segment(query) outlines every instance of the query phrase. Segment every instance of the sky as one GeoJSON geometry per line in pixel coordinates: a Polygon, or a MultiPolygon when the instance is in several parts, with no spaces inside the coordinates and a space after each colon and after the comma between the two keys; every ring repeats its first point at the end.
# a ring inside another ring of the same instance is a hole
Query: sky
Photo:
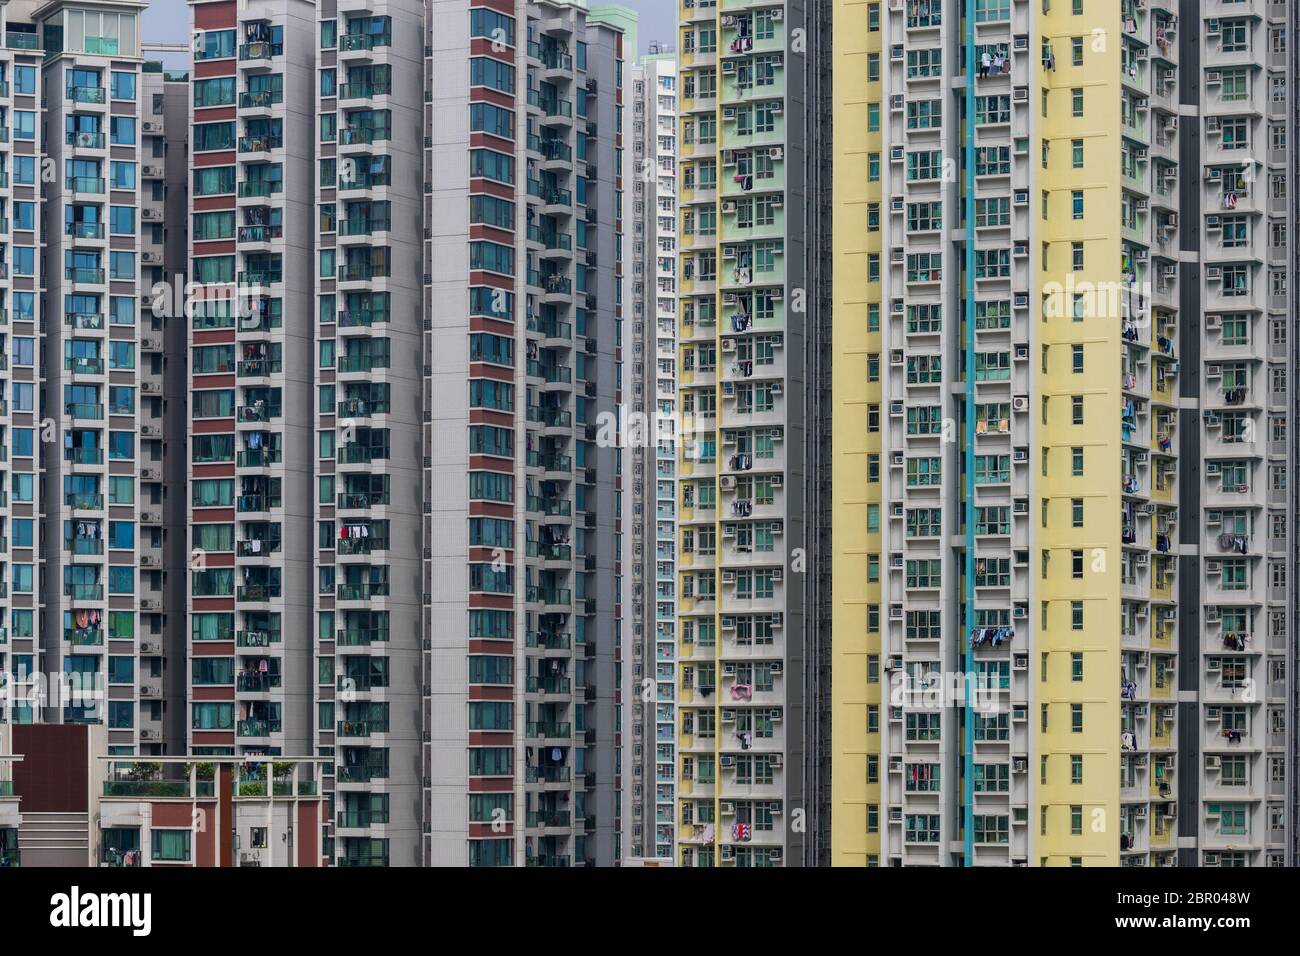
{"type": "MultiPolygon", "coordinates": [[[[147,42],[189,43],[190,36],[188,4],[183,0],[152,0],[143,17],[143,39],[147,42]]],[[[676,39],[675,21],[677,0],[615,0],[637,11],[639,15],[638,40],[642,54],[650,42],[657,40],[675,47],[676,39]]],[[[188,57],[184,55],[162,56],[164,63],[170,68],[179,69],[188,68],[188,57]]],[[[593,5],[597,0],[589,0],[589,5],[593,5]]]]}

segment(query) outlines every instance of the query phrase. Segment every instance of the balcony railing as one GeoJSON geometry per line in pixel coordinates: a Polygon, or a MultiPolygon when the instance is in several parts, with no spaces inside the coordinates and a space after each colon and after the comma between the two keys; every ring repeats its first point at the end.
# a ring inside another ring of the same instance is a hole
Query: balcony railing
{"type": "Polygon", "coordinates": [[[70,131],[65,134],[65,143],[76,148],[101,149],[105,148],[105,136],[103,132],[89,131],[70,131]]]}
{"type": "Polygon", "coordinates": [[[281,585],[269,584],[240,585],[236,590],[236,597],[238,601],[247,602],[259,602],[281,597],[282,590],[281,585]]]}
{"type": "Polygon", "coordinates": [[[98,601],[103,599],[104,591],[102,584],[65,583],[63,587],[64,596],[81,601],[98,601]]]}
{"type": "Polygon", "coordinates": [[[239,108],[265,108],[283,103],[283,90],[262,90],[260,91],[248,91],[240,93],[239,100],[239,108]]]}
{"type": "Polygon", "coordinates": [[[242,153],[248,153],[265,152],[283,147],[283,137],[249,137],[239,137],[238,144],[238,151],[242,153]]]}
{"type": "Polygon", "coordinates": [[[277,720],[254,719],[238,721],[236,731],[238,736],[245,737],[263,737],[273,733],[278,733],[281,729],[281,722],[277,720]]]}
{"type": "Polygon", "coordinates": [[[392,91],[391,81],[371,81],[369,82],[346,82],[338,85],[338,99],[342,100],[349,99],[368,99],[375,96],[390,95],[392,91]]]}
{"type": "Polygon", "coordinates": [[[104,87],[88,86],[71,86],[66,88],[67,99],[79,103],[103,104],[106,99],[104,87]]]}
{"type": "Polygon", "coordinates": [[[344,34],[338,38],[338,46],[340,51],[372,50],[391,45],[391,33],[385,32],[383,33],[354,33],[344,34]]]}
{"type": "Polygon", "coordinates": [[[341,583],[337,585],[336,592],[338,600],[368,600],[373,597],[380,597],[389,595],[389,585],[383,582],[375,583],[367,582],[363,583],[341,583]]]}

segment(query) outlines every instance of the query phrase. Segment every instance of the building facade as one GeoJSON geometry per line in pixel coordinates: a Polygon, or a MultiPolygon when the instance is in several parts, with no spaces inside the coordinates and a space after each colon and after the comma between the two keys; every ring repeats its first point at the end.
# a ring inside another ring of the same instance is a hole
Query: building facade
{"type": "Polygon", "coordinates": [[[677,858],[682,865],[800,865],[805,857],[808,770],[805,764],[806,728],[817,719],[805,699],[813,625],[808,610],[810,555],[817,555],[818,522],[808,510],[810,443],[816,434],[816,412],[805,399],[811,356],[819,351],[823,265],[815,238],[821,199],[820,54],[830,50],[814,4],[731,3],[717,6],[686,3],[679,8],[678,345],[678,617],[677,858]]]}
{"type": "Polygon", "coordinates": [[[630,787],[631,815],[630,853],[644,857],[673,858],[676,810],[676,640],[676,321],[677,311],[676,196],[677,132],[676,63],[672,53],[652,51],[634,67],[632,85],[633,192],[631,400],[628,407],[641,431],[630,444],[632,495],[632,593],[630,682],[627,689],[632,727],[630,787]]]}
{"type": "Polygon", "coordinates": [[[178,85],[141,56],[138,21],[143,4],[17,4],[4,8],[5,173],[5,254],[2,268],[8,325],[4,338],[6,487],[3,497],[5,512],[4,669],[12,682],[3,719],[19,723],[93,723],[107,726],[106,746],[111,753],[161,753],[166,729],[163,637],[166,632],[164,555],[172,553],[162,527],[163,458],[184,446],[164,434],[162,323],[154,314],[152,289],[177,263],[166,256],[167,143],[165,90],[178,85]]]}
{"type": "Polygon", "coordinates": [[[1286,113],[1284,15],[1281,4],[1127,3],[1116,6],[1078,0],[1040,10],[1023,4],[837,3],[834,16],[859,28],[836,86],[837,117],[865,119],[852,133],[837,121],[836,174],[853,192],[836,237],[837,365],[836,440],[837,567],[869,584],[864,605],[855,589],[835,594],[836,633],[858,634],[836,648],[836,732],[834,862],[861,865],[1279,865],[1289,858],[1294,797],[1289,687],[1295,645],[1285,607],[1290,563],[1285,484],[1287,381],[1286,265],[1292,226],[1283,172],[1294,123],[1286,113]]]}
{"type": "Polygon", "coordinates": [[[624,242],[629,211],[624,202],[624,33],[575,4],[432,2],[426,19],[427,71],[433,94],[426,113],[426,390],[426,583],[430,649],[427,775],[428,861],[436,865],[609,865],[617,856],[621,682],[617,643],[622,615],[624,480],[618,444],[597,442],[597,425],[624,400],[618,365],[624,348],[624,242]]]}

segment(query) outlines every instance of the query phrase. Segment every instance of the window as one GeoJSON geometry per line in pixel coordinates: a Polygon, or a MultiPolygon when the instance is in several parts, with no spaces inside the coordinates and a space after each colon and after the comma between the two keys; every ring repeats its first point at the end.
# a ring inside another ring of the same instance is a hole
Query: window
{"type": "Polygon", "coordinates": [[[154,862],[189,862],[191,858],[191,830],[151,828],[151,857],[154,862]]]}

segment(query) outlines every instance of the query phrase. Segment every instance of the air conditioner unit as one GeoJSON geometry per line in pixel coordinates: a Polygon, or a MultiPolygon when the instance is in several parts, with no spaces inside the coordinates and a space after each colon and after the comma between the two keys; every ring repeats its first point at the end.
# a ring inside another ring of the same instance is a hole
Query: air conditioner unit
{"type": "Polygon", "coordinates": [[[736,486],[736,480],[734,476],[724,475],[719,480],[720,488],[725,491],[733,490],[736,486]]]}
{"type": "Polygon", "coordinates": [[[1029,400],[1027,396],[1015,396],[1012,400],[1012,410],[1018,412],[1027,412],[1029,408],[1029,400]]]}

